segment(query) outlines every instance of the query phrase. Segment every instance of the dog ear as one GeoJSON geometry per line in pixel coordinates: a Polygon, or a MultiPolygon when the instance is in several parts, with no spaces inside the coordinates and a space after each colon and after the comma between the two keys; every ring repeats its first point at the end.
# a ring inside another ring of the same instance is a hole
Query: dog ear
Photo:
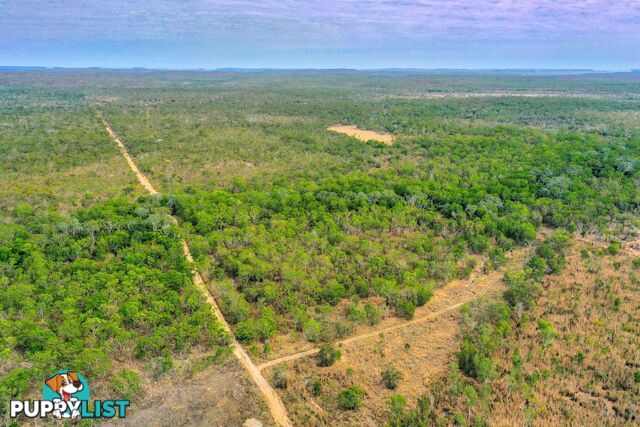
{"type": "Polygon", "coordinates": [[[57,374],[46,380],[45,383],[47,385],[55,392],[58,393],[61,385],[62,383],[62,379],[61,375],[57,374]]]}
{"type": "Polygon", "coordinates": [[[79,381],[78,375],[77,372],[72,371],[68,371],[70,372],[67,372],[68,377],[69,377],[74,381],[79,381]]]}

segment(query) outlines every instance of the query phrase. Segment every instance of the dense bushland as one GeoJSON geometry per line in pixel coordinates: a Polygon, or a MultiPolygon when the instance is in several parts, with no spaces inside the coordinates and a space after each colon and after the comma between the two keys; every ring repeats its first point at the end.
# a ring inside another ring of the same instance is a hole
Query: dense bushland
{"type": "MultiPolygon", "coordinates": [[[[394,150],[384,167],[312,180],[301,179],[267,185],[238,180],[229,189],[209,192],[192,188],[163,200],[183,222],[198,259],[210,261],[209,275],[219,281],[217,288],[226,312],[243,341],[266,340],[282,329],[296,328],[312,340],[336,338],[349,324],[325,325],[325,313],[345,298],[382,297],[397,315],[411,319],[416,306],[426,303],[435,284],[469,275],[475,263],[468,255],[479,254],[487,258],[486,268],[494,268],[503,262],[505,250],[534,241],[538,227],[564,227],[572,231],[593,232],[612,226],[624,231],[634,223],[633,212],[637,212],[639,200],[636,184],[639,162],[637,141],[607,141],[591,134],[549,133],[503,126],[435,134],[398,143],[396,147],[379,150],[394,150]],[[335,331],[322,333],[328,327],[335,331]]],[[[558,266],[547,263],[542,270],[556,271],[558,266]]]]}
{"type": "Polygon", "coordinates": [[[136,204],[119,198],[78,211],[69,216],[43,215],[26,205],[19,205],[13,212],[14,223],[0,239],[0,355],[2,359],[2,378],[0,382],[0,401],[6,404],[7,398],[20,398],[30,391],[33,383],[39,387],[44,378],[59,369],[73,369],[83,373],[90,381],[100,379],[111,373],[113,360],[159,360],[187,352],[194,347],[225,349],[228,339],[199,292],[192,284],[190,267],[184,257],[172,218],[150,198],[136,204]]]}
{"type": "MultiPolygon", "coordinates": [[[[28,394],[52,369],[76,368],[92,379],[106,378],[116,362],[132,363],[136,370],[170,371],[174,358],[196,347],[225,349],[226,339],[189,281],[189,273],[168,214],[175,214],[237,337],[245,342],[265,341],[285,331],[312,341],[329,341],[351,333],[357,325],[374,325],[388,314],[411,318],[441,282],[468,275],[476,268],[494,269],[502,265],[510,248],[531,243],[541,227],[566,228],[569,232],[629,234],[637,224],[640,127],[638,104],[640,86],[637,74],[569,77],[513,76],[408,75],[403,73],[328,73],[120,72],[96,71],[0,72],[0,219],[0,399],[28,394]],[[98,108],[125,142],[140,167],[166,196],[135,202],[141,190],[94,113],[98,108]],[[397,143],[393,147],[364,143],[325,130],[337,122],[395,134],[397,143]],[[537,92],[535,97],[501,96],[506,92],[537,92]],[[449,91],[464,97],[439,97],[449,91]]],[[[560,235],[542,244],[524,270],[507,274],[509,289],[504,302],[470,307],[465,314],[465,335],[447,392],[458,400],[447,407],[456,423],[472,421],[489,392],[487,384],[499,384],[497,355],[522,328],[533,329],[542,347],[552,348],[559,328],[545,316],[532,320],[543,274],[559,272],[563,266],[564,241],[560,235]]],[[[425,398],[411,412],[400,396],[392,401],[391,425],[421,425],[442,413],[425,398]]],[[[116,380],[104,381],[120,396],[140,395],[138,371],[120,369],[116,380]]],[[[338,407],[360,411],[367,396],[356,386],[343,390],[338,407]]],[[[511,391],[523,383],[519,370],[526,355],[512,355],[511,391]]],[[[380,384],[391,388],[400,380],[389,367],[380,384]]],[[[597,307],[624,307],[626,299],[613,296],[597,307]]],[[[312,386],[314,395],[322,395],[322,383],[312,386]]],[[[635,332],[632,316],[623,327],[635,332]]],[[[524,381],[529,388],[538,378],[534,375],[524,381]]]]}

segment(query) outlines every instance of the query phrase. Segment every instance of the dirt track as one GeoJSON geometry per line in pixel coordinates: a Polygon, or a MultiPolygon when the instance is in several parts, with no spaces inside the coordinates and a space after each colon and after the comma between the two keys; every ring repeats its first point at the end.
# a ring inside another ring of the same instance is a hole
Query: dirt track
{"type": "MultiPolygon", "coordinates": [[[[503,278],[503,274],[496,274],[491,277],[478,293],[471,297],[466,298],[459,302],[419,318],[379,329],[344,339],[336,342],[336,345],[340,346],[371,337],[413,325],[423,323],[456,309],[469,302],[485,294],[492,285],[503,278]]],[[[309,350],[303,351],[286,356],[281,357],[264,363],[257,367],[261,370],[278,364],[317,354],[320,348],[314,348],[309,350]]]]}
{"type": "Polygon", "coordinates": [[[113,140],[118,146],[123,155],[140,183],[151,195],[158,194],[158,191],[154,188],[150,182],[142,172],[138,168],[129,154],[125,146],[117,136],[110,126],[104,118],[102,118],[105,128],[113,140]]]}
{"type": "MultiPolygon", "coordinates": [[[[207,300],[215,316],[227,331],[232,338],[232,343],[233,353],[258,387],[263,396],[276,423],[281,426],[292,426],[283,403],[275,391],[266,380],[259,369],[252,361],[244,349],[237,341],[223,315],[211,294],[206,287],[202,278],[198,271],[194,269],[192,279],[194,284],[207,300]]],[[[153,195],[158,193],[144,174],[138,168],[122,142],[111,128],[106,120],[101,117],[106,130],[117,145],[142,186],[151,194],[153,195]]],[[[182,240],[182,248],[185,256],[192,264],[193,260],[188,244],[186,240],[182,240]]]]}

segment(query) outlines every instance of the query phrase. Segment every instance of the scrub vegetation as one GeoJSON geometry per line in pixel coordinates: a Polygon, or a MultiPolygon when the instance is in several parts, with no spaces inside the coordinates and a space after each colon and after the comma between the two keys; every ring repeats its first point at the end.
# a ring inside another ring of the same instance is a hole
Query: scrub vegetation
{"type": "MultiPolygon", "coordinates": [[[[67,366],[123,395],[145,395],[136,371],[158,380],[176,375],[181,360],[204,351],[223,364],[229,340],[190,281],[191,267],[181,253],[180,237],[186,237],[197,265],[237,337],[258,358],[269,358],[272,347],[322,346],[313,369],[332,369],[349,361],[331,343],[390,317],[410,320],[445,283],[503,267],[510,251],[536,245],[525,267],[505,274],[505,296],[472,304],[462,311],[461,337],[450,375],[424,391],[424,398],[410,400],[399,394],[407,375],[387,363],[376,368],[375,390],[350,378],[329,387],[311,380],[307,394],[345,423],[356,411],[379,414],[367,403],[376,395],[390,395],[384,418],[393,426],[490,422],[497,396],[518,396],[526,420],[541,419],[539,400],[553,398],[535,385],[562,373],[583,369],[594,350],[586,344],[580,366],[556,354],[567,350],[570,332],[543,308],[551,296],[544,286],[563,276],[572,243],[580,236],[616,241],[601,257],[622,257],[638,226],[640,141],[640,80],[636,74],[575,76],[417,75],[398,73],[259,73],[55,71],[0,72],[0,253],[0,401],[37,394],[45,375],[67,366]],[[145,196],[100,122],[99,110],[161,195],[145,196]],[[393,146],[327,131],[336,122],[394,137],[393,146]],[[115,382],[107,380],[113,372],[128,372],[115,382]]],[[[297,389],[291,370],[273,374],[279,392],[297,389]]],[[[624,310],[629,302],[609,289],[603,310],[624,310]]],[[[293,422],[302,425],[330,418],[296,412],[293,422]]],[[[614,404],[616,416],[638,417],[627,403],[614,404]]],[[[585,418],[579,410],[552,419],[562,424],[585,418]]],[[[594,381],[614,381],[599,369],[594,381]]],[[[638,386],[623,380],[626,394],[638,386]]],[[[635,321],[631,318],[621,321],[632,329],[635,321]]],[[[639,364],[636,353],[626,362],[639,364]]]]}

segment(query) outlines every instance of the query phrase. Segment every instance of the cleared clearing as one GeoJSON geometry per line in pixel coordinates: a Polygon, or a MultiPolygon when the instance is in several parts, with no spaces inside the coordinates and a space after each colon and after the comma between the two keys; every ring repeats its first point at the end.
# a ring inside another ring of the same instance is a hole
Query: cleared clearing
{"type": "Polygon", "coordinates": [[[359,129],[357,126],[351,125],[336,125],[327,128],[327,130],[344,134],[354,137],[362,141],[366,142],[372,140],[376,141],[381,142],[387,145],[393,145],[394,141],[394,136],[389,134],[382,134],[372,131],[359,129]]]}

